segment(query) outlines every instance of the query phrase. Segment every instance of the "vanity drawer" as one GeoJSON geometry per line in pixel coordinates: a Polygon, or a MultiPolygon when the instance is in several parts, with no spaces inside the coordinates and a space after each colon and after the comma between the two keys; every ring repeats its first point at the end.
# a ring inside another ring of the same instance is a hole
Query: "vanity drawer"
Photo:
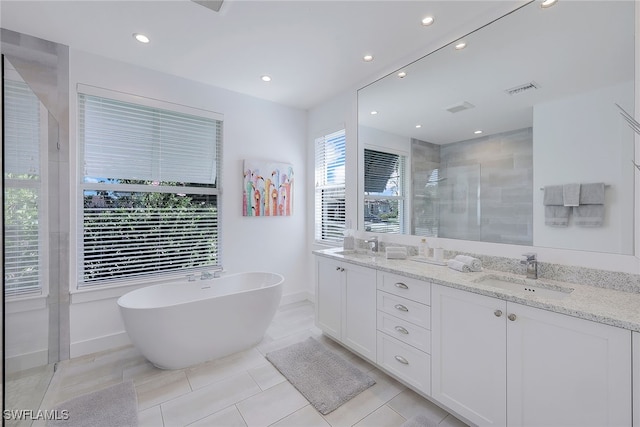
{"type": "Polygon", "coordinates": [[[398,378],[415,387],[420,391],[427,395],[431,394],[430,380],[431,366],[431,359],[429,355],[414,348],[379,331],[377,332],[377,364],[398,378]]]}
{"type": "Polygon", "coordinates": [[[418,349],[430,354],[431,340],[431,331],[386,313],[379,311],[377,313],[377,326],[378,330],[418,349]]]}
{"type": "Polygon", "coordinates": [[[377,288],[386,292],[416,301],[430,306],[430,289],[431,283],[399,275],[391,273],[378,271],[377,276],[377,288]]]}
{"type": "Polygon", "coordinates": [[[378,310],[382,311],[426,329],[430,329],[430,307],[426,305],[379,290],[377,292],[377,306],[378,310]]]}

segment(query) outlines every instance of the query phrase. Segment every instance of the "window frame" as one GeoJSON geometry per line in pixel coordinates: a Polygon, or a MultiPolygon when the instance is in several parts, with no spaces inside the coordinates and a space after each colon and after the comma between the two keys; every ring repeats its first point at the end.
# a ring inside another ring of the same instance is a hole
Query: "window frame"
{"type": "Polygon", "coordinates": [[[222,114],[180,104],[82,84],[78,84],[76,93],[77,107],[76,111],[78,135],[77,165],[75,169],[77,174],[75,195],[76,233],[74,241],[76,246],[77,260],[73,269],[76,276],[72,292],[81,292],[113,287],[133,285],[172,279],[184,276],[222,262],[222,195],[224,118],[222,114]],[[84,194],[86,190],[105,190],[122,192],[175,194],[178,187],[181,193],[215,197],[217,248],[215,264],[186,268],[171,269],[141,274],[84,282],[84,194]],[[216,163],[216,175],[214,187],[186,186],[159,185],[94,183],[85,182],[84,166],[84,143],[81,139],[80,118],[81,114],[80,95],[100,97],[150,108],[194,116],[218,121],[219,134],[215,141],[216,163]]]}
{"type": "Polygon", "coordinates": [[[409,195],[410,189],[409,180],[410,157],[408,153],[391,148],[371,145],[365,145],[362,155],[364,163],[366,156],[366,151],[374,151],[397,156],[400,162],[398,173],[399,191],[399,195],[369,194],[365,189],[363,184],[362,198],[362,220],[365,231],[374,233],[397,234],[406,234],[409,226],[408,217],[410,199],[409,195]],[[368,201],[389,201],[398,203],[398,231],[386,226],[373,228],[367,226],[366,216],[367,210],[366,206],[368,201]]]}
{"type": "Polygon", "coordinates": [[[314,139],[314,241],[319,244],[333,245],[342,242],[347,223],[346,216],[346,129],[343,127],[331,132],[323,132],[324,134],[314,139]],[[341,154],[338,158],[342,158],[342,162],[333,167],[332,171],[343,168],[342,181],[338,182],[328,183],[327,176],[330,170],[327,166],[327,146],[329,141],[340,138],[342,142],[341,154]],[[342,217],[328,222],[329,213],[325,210],[324,198],[327,192],[334,192],[334,197],[342,197],[342,202],[337,204],[342,217]]]}

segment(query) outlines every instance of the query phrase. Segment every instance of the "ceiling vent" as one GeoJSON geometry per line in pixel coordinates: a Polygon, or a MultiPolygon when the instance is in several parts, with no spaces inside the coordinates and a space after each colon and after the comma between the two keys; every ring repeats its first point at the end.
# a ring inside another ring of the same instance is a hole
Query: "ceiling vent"
{"type": "Polygon", "coordinates": [[[219,12],[224,0],[191,0],[194,2],[216,12],[219,12]]]}
{"type": "Polygon", "coordinates": [[[538,84],[534,82],[530,82],[525,84],[514,87],[510,89],[505,90],[506,93],[510,95],[514,95],[522,93],[526,91],[537,89],[540,88],[538,84]]]}
{"type": "Polygon", "coordinates": [[[445,109],[451,113],[455,113],[469,109],[473,108],[476,106],[466,101],[453,105],[445,109]]]}

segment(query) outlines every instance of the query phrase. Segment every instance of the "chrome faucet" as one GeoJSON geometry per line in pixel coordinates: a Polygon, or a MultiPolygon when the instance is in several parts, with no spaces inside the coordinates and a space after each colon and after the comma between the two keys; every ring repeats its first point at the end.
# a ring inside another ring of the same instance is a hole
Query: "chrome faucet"
{"type": "Polygon", "coordinates": [[[530,279],[538,279],[538,273],[537,269],[538,265],[537,258],[537,253],[526,253],[522,255],[527,259],[519,261],[521,264],[526,265],[526,277],[530,279]]]}
{"type": "Polygon", "coordinates": [[[212,268],[213,270],[213,277],[215,278],[219,278],[223,270],[223,266],[221,265],[217,265],[212,268]]]}
{"type": "Polygon", "coordinates": [[[217,265],[210,268],[214,272],[208,271],[202,271],[201,273],[200,280],[205,280],[213,278],[219,278],[222,271],[223,271],[223,267],[221,265],[217,265]]]}
{"type": "Polygon", "coordinates": [[[367,240],[365,240],[365,243],[369,244],[369,246],[372,252],[376,253],[378,252],[379,244],[378,237],[376,236],[374,236],[367,240]]]}

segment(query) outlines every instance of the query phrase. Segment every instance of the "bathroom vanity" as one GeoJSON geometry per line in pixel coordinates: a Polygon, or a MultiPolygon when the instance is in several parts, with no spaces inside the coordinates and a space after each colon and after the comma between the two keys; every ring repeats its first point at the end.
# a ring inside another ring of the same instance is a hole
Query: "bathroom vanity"
{"type": "Polygon", "coordinates": [[[578,425],[583,426],[632,426],[632,410],[632,389],[638,390],[638,352],[640,333],[640,293],[622,291],[544,279],[540,281],[539,294],[499,286],[503,282],[522,279],[512,274],[487,270],[477,273],[461,273],[444,267],[406,260],[387,260],[382,256],[328,249],[316,251],[316,323],[323,332],[370,361],[417,392],[473,424],[499,426],[578,425]],[[632,372],[632,345],[636,347],[634,367],[632,372]]]}

